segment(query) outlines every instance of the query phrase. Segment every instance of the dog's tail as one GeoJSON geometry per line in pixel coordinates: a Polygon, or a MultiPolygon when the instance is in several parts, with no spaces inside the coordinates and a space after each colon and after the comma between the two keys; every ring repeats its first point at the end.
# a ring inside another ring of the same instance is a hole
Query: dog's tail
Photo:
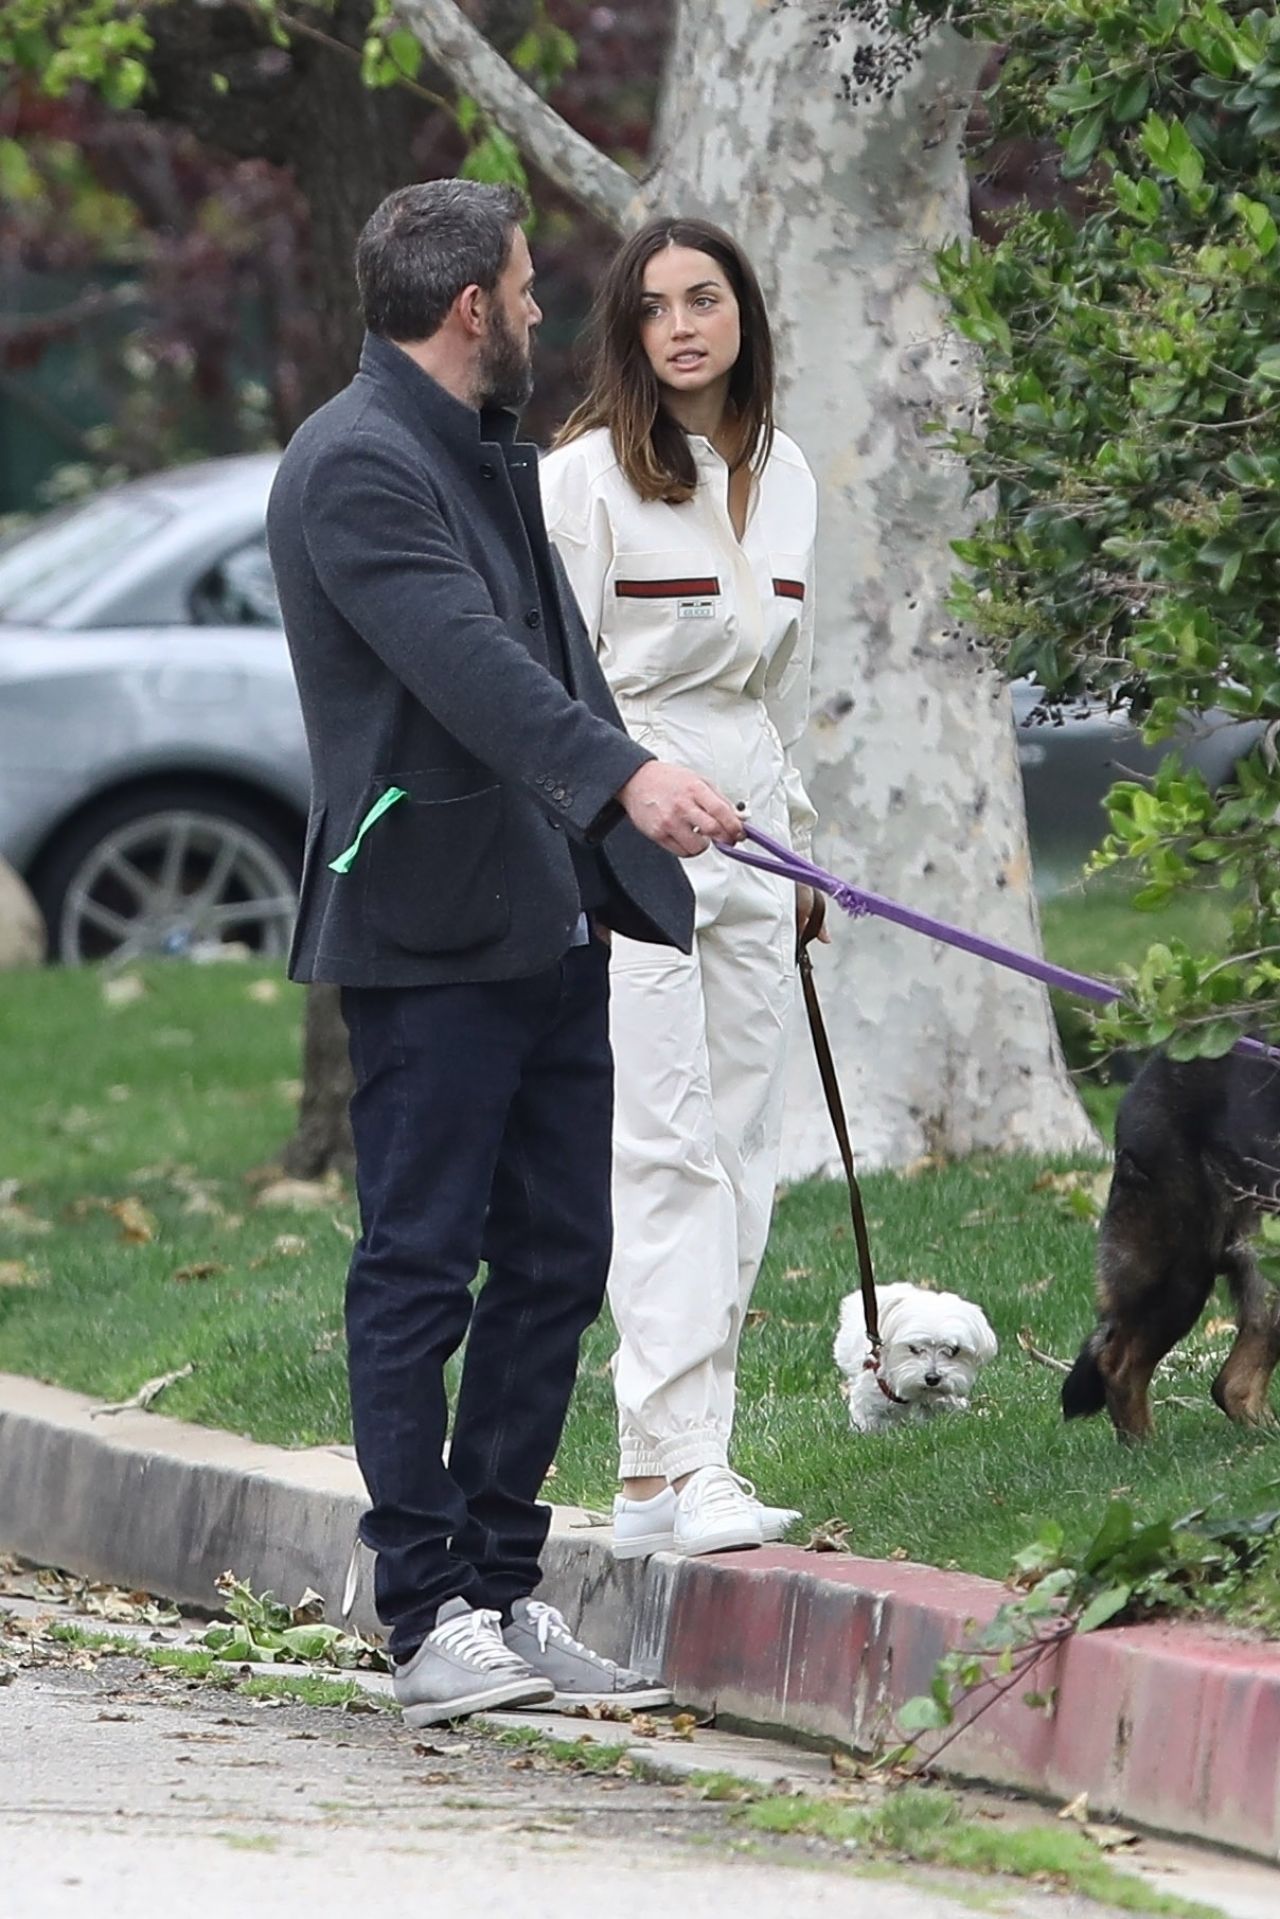
{"type": "Polygon", "coordinates": [[[1069,1420],[1096,1415],[1105,1409],[1106,1402],[1106,1384],[1100,1365],[1100,1354],[1108,1335],[1108,1328],[1101,1324],[1090,1334],[1062,1385],[1061,1403],[1064,1420],[1069,1420]]]}

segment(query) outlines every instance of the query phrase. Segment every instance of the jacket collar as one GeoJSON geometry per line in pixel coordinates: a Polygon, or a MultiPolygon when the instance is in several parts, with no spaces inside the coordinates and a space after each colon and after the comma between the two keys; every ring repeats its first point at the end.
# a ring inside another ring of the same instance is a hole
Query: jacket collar
{"type": "Polygon", "coordinates": [[[381,387],[393,389],[410,422],[424,438],[444,440],[461,452],[476,452],[481,444],[496,442],[508,448],[515,442],[518,425],[516,414],[504,408],[474,409],[450,394],[399,347],[383,337],[365,333],[358,370],[381,387]]]}

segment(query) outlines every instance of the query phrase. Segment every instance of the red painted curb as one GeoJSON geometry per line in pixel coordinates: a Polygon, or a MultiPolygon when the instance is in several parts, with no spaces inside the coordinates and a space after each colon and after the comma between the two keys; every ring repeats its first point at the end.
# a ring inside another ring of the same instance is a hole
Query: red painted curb
{"type": "MultiPolygon", "coordinates": [[[[1091,1811],[1280,1858],[1280,1649],[1205,1627],[1146,1625],[1098,1631],[1048,1651],[1032,1679],[996,1703],[950,1744],[939,1765],[957,1776],[1005,1783],[1057,1799],[1088,1793],[1091,1811]],[[1052,1714],[1024,1705],[1024,1690],[1058,1689],[1052,1714]]],[[[974,1622],[985,1623],[1009,1594],[994,1582],[907,1563],[815,1556],[782,1548],[680,1563],[673,1573],[663,1635],[662,1670],[681,1699],[751,1722],[832,1737],[869,1751],[891,1735],[893,1715],[908,1697],[927,1690],[939,1656],[965,1642],[974,1622]]]]}

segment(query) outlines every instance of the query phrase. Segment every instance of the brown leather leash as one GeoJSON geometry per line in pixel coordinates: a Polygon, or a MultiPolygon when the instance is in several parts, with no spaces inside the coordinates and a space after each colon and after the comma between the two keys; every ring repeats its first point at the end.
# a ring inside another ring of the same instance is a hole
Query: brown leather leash
{"type": "Polygon", "coordinates": [[[851,1219],[857,1253],[865,1321],[871,1355],[866,1368],[878,1372],[881,1343],[874,1273],[864,1209],[855,1169],[847,1122],[832,1053],[823,1020],[807,940],[802,938],[797,957],[808,1021],[824,1095],[842,1159],[848,1187],[851,1219]]]}

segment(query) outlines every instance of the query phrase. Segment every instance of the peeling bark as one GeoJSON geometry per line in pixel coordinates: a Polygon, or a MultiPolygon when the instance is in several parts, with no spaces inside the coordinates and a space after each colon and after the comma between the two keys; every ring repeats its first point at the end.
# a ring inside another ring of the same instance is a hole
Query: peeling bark
{"type": "MultiPolygon", "coordinates": [[[[781,421],[805,450],[819,480],[818,645],[806,770],[820,817],[818,858],[841,875],[1017,947],[1039,951],[1040,940],[1008,691],[946,613],[953,540],[969,530],[975,514],[962,465],[939,452],[929,424],[969,422],[978,400],[977,368],[930,285],[933,250],[970,229],[962,140],[984,51],[943,29],[892,92],[842,98],[854,37],[816,31],[825,8],[802,1],[770,10],[745,0],[683,0],[670,61],[650,204],[700,208],[739,234],[760,271],[779,340],[781,421]]],[[[1064,1067],[1045,990],[879,921],[834,926],[835,944],[816,964],[861,1161],[896,1166],[928,1152],[951,1156],[982,1150],[1067,1151],[1097,1143],[1064,1067]]],[[[838,1167],[816,1075],[798,1045],[784,1159],[789,1177],[838,1167]]]]}

